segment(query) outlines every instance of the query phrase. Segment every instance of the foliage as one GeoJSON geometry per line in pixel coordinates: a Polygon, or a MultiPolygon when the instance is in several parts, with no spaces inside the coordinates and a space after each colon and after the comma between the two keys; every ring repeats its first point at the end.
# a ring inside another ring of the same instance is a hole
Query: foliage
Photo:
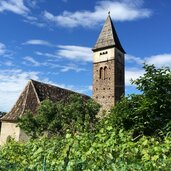
{"type": "Polygon", "coordinates": [[[142,93],[142,94],[135,95],[133,94],[129,96],[122,99],[120,103],[117,104],[115,108],[113,108],[109,116],[112,117],[112,121],[116,128],[124,128],[127,130],[134,130],[133,136],[135,137],[141,134],[148,135],[162,135],[166,133],[171,130],[171,72],[169,68],[161,68],[157,69],[154,65],[144,65],[145,74],[136,80],[132,81],[142,93]]]}
{"type": "Polygon", "coordinates": [[[113,127],[106,121],[104,127],[100,129],[95,133],[90,133],[85,132],[77,135],[68,134],[63,138],[58,137],[50,138],[36,139],[31,141],[24,144],[15,142],[10,142],[3,147],[0,151],[0,170],[5,171],[10,171],[14,170],[21,171],[27,171],[42,170],[43,160],[45,156],[46,162],[46,169],[52,171],[79,171],[83,170],[86,171],[91,170],[98,171],[102,170],[109,171],[113,170],[118,171],[130,171],[135,170],[139,171],[150,170],[160,170],[165,171],[170,170],[171,160],[171,136],[166,136],[162,142],[152,137],[148,137],[148,138],[144,136],[137,141],[136,142],[131,139],[130,132],[126,132],[121,129],[117,134],[113,127]]]}
{"type": "Polygon", "coordinates": [[[1,112],[0,110],[0,118],[4,116],[6,113],[5,112],[1,112]]]}
{"type": "Polygon", "coordinates": [[[170,170],[171,162],[171,133],[169,124],[171,111],[171,86],[171,74],[168,68],[157,69],[153,66],[144,65],[145,75],[134,81],[133,81],[142,92],[142,94],[136,95],[131,95],[122,99],[108,114],[105,118],[97,121],[94,115],[99,111],[99,106],[91,100],[86,102],[80,97],[71,97],[67,104],[62,101],[57,104],[48,101],[44,101],[38,110],[36,117],[29,113],[20,121],[20,126],[24,129],[31,132],[33,137],[39,136],[44,130],[56,135],[48,138],[33,139],[26,143],[10,141],[0,149],[0,170],[5,171],[29,171],[42,170],[44,158],[46,159],[46,169],[52,171],[112,171],[142,171],[147,170],[166,171],[170,170]],[[159,137],[159,132],[162,132],[162,138],[159,137]],[[63,136],[57,136],[58,133],[63,136]]]}
{"type": "Polygon", "coordinates": [[[46,132],[51,135],[56,135],[61,134],[59,135],[64,135],[69,131],[73,133],[91,129],[92,128],[94,123],[97,122],[96,115],[98,113],[99,109],[99,104],[95,103],[92,99],[86,100],[82,97],[78,95],[71,95],[67,101],[62,101],[55,103],[52,102],[48,100],[43,101],[37,111],[36,115],[34,116],[33,114],[29,112],[22,117],[18,119],[19,123],[18,125],[30,135],[34,138],[40,136],[41,134],[46,132]]]}

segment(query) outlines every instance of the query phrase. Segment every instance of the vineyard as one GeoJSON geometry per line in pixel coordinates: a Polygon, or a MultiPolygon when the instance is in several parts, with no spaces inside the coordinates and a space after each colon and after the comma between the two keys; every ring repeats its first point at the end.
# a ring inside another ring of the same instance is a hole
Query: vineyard
{"type": "Polygon", "coordinates": [[[28,113],[23,117],[18,120],[19,126],[29,134],[31,138],[28,142],[24,143],[20,142],[16,142],[11,139],[6,145],[0,148],[0,170],[5,171],[39,171],[43,170],[52,171],[124,171],[130,171],[134,170],[141,171],[148,170],[146,171],[158,170],[166,171],[170,170],[171,162],[171,72],[169,68],[157,68],[153,66],[144,65],[145,74],[133,82],[141,92],[140,94],[132,94],[127,97],[123,97],[119,103],[107,113],[103,113],[104,117],[96,119],[96,115],[101,107],[92,100],[84,101],[81,97],[75,96],[70,97],[69,103],[60,102],[56,104],[45,100],[39,108],[35,117],[32,114],[28,113]],[[45,137],[45,132],[47,133],[45,137]]]}

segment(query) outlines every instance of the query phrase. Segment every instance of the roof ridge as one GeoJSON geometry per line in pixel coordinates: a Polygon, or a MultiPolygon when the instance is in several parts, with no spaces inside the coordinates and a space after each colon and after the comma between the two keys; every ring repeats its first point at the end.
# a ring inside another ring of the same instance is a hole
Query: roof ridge
{"type": "Polygon", "coordinates": [[[38,101],[38,103],[40,103],[40,99],[37,93],[35,86],[33,82],[34,80],[31,79],[30,81],[33,88],[33,90],[35,94],[38,101]]]}
{"type": "Polygon", "coordinates": [[[28,96],[29,86],[31,82],[31,81],[30,79],[26,86],[25,88],[25,90],[28,85],[28,88],[26,92],[26,98],[25,98],[23,103],[24,105],[23,104],[23,109],[21,113],[21,115],[24,113],[27,100],[28,96]]]}

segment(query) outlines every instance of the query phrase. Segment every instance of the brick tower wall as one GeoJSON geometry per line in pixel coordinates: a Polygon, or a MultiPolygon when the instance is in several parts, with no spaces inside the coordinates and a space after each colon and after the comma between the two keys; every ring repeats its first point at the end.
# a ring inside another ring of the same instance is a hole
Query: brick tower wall
{"type": "Polygon", "coordinates": [[[110,61],[101,62],[97,63],[94,64],[93,73],[93,99],[95,99],[98,103],[102,105],[103,109],[107,110],[108,109],[115,104],[115,100],[114,95],[115,97],[114,84],[114,77],[115,73],[114,66],[114,60],[110,60],[110,61]],[[107,70],[105,78],[104,77],[104,69],[106,66],[107,70]],[[100,76],[100,69],[102,69],[102,75],[100,79],[100,76]]]}
{"type": "Polygon", "coordinates": [[[93,99],[97,102],[102,105],[102,109],[104,110],[108,110],[117,103],[120,99],[123,94],[124,96],[124,76],[124,54],[117,49],[116,48],[112,48],[105,51],[101,51],[94,54],[93,74],[93,99]],[[103,56],[99,54],[103,54],[103,52],[107,53],[103,55],[105,56],[103,56]]]}

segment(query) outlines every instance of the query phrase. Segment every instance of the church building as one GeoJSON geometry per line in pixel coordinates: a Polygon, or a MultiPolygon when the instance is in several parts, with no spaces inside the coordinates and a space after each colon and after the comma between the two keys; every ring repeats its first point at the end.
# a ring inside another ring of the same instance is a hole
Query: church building
{"type": "MultiPolygon", "coordinates": [[[[105,22],[98,39],[93,49],[92,48],[93,54],[93,99],[101,105],[101,110],[108,110],[117,103],[124,94],[125,86],[125,71],[124,56],[125,52],[121,45],[115,29],[113,23],[109,14],[105,22]]],[[[64,89],[53,85],[47,84],[33,80],[30,80],[21,94],[18,99],[16,103],[11,110],[11,111],[4,116],[0,119],[1,123],[0,141],[0,145],[4,144],[8,138],[13,138],[17,141],[25,141],[29,138],[17,125],[17,118],[22,116],[25,112],[29,110],[34,114],[37,108],[43,100],[48,99],[54,102],[58,102],[62,99],[67,99],[69,95],[74,94],[79,94],[79,93],[64,89]]],[[[86,95],[80,94],[82,96],[86,99],[89,99],[90,97],[86,95]]]]}

